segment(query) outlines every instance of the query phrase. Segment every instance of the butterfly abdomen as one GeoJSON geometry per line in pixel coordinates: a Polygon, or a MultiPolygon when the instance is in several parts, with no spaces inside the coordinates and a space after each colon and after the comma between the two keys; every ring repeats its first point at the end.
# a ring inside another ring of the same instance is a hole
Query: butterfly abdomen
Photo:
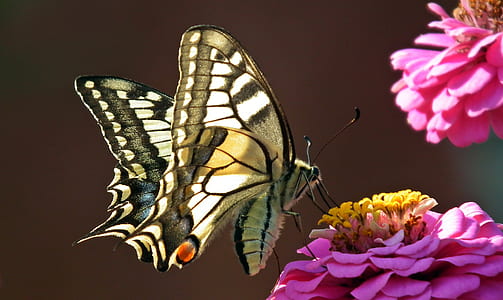
{"type": "Polygon", "coordinates": [[[246,273],[250,275],[255,275],[264,267],[267,259],[272,252],[276,241],[279,235],[280,226],[276,223],[280,222],[281,207],[277,205],[280,202],[271,202],[270,194],[264,194],[250,202],[241,210],[235,225],[234,239],[235,243],[236,251],[246,273]]]}
{"type": "Polygon", "coordinates": [[[311,166],[300,160],[296,160],[293,168],[272,184],[270,190],[249,202],[240,211],[235,226],[234,239],[236,252],[244,268],[246,273],[253,276],[266,266],[267,259],[272,253],[281,230],[284,212],[288,211],[296,202],[301,197],[296,197],[296,192],[301,185],[305,184],[307,177],[311,172],[311,166]]]}

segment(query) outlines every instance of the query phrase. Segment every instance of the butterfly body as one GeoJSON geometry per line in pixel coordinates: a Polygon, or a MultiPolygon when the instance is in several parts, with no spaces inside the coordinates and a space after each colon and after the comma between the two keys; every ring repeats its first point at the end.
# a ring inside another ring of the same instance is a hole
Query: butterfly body
{"type": "Polygon", "coordinates": [[[174,265],[181,267],[199,257],[215,233],[230,220],[236,221],[234,237],[237,253],[247,273],[253,275],[263,268],[279,235],[283,213],[289,210],[299,197],[296,193],[298,187],[316,179],[313,175],[316,168],[296,158],[291,133],[283,113],[268,84],[253,60],[230,34],[215,26],[201,25],[188,29],[182,37],[179,58],[180,79],[174,99],[143,85],[115,77],[81,77],[76,80],[76,89],[100,125],[112,152],[119,162],[115,170],[116,175],[109,188],[114,195],[109,219],[89,233],[83,240],[94,237],[111,235],[119,237],[136,250],[139,259],[152,262],[158,270],[163,271],[174,265]]]}

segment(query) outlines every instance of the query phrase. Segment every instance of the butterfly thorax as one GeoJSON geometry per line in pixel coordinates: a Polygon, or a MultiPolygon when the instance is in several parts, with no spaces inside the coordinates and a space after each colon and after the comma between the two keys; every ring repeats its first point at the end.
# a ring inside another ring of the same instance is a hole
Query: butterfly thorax
{"type": "Polygon", "coordinates": [[[296,159],[293,165],[292,171],[285,174],[280,182],[284,182],[284,188],[285,194],[281,196],[284,201],[282,206],[285,211],[290,210],[293,205],[297,202],[308,189],[306,184],[313,186],[320,177],[319,167],[311,165],[304,161],[299,159],[296,159]]]}

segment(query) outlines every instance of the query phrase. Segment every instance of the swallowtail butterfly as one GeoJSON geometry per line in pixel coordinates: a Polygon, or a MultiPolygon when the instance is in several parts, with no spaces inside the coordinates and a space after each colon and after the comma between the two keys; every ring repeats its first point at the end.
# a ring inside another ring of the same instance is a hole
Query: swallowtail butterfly
{"type": "Polygon", "coordinates": [[[179,64],[180,78],[174,99],[156,90],[139,83],[117,77],[105,76],[85,76],[75,79],[75,89],[98,123],[113,155],[118,160],[114,178],[107,190],[113,194],[109,218],[77,242],[96,237],[117,236],[135,249],[140,260],[153,263],[159,271],[164,271],[175,265],[181,268],[201,255],[216,231],[232,220],[235,224],[234,240],[237,253],[246,273],[254,275],[264,268],[278,238],[283,218],[299,197],[299,187],[316,182],[319,173],[318,168],[296,158],[290,129],[284,114],[269,85],[256,64],[235,38],[221,28],[207,25],[190,27],[183,35],[179,51],[179,64]]]}

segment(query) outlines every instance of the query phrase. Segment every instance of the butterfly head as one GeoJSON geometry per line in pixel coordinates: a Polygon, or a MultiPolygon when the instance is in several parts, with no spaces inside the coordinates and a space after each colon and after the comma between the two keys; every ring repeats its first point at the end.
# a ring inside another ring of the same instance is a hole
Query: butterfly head
{"type": "Polygon", "coordinates": [[[314,182],[319,180],[321,175],[319,167],[312,165],[309,171],[311,172],[308,175],[309,182],[314,182]]]}

